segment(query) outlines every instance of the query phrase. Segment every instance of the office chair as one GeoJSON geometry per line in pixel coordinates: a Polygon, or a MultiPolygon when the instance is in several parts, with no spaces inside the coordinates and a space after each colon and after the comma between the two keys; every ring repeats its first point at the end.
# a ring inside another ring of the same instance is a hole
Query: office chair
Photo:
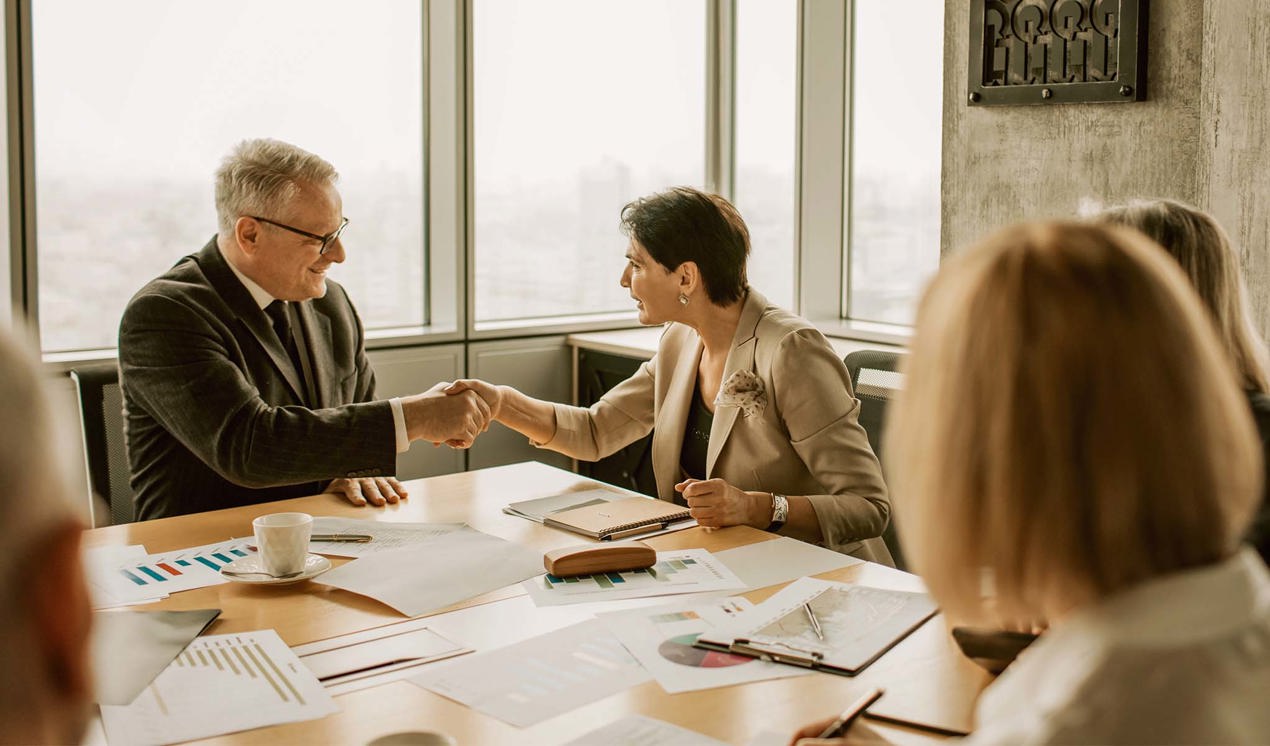
{"type": "Polygon", "coordinates": [[[69,371],[77,389],[90,502],[94,506],[92,518],[94,525],[129,523],[134,520],[133,496],[130,484],[130,471],[125,446],[122,395],[117,365],[112,363],[82,367],[69,371]],[[93,495],[104,499],[109,508],[109,516],[99,516],[93,495]]]}
{"type": "MultiPolygon", "coordinates": [[[[859,421],[865,430],[874,453],[881,459],[887,404],[903,387],[903,375],[896,370],[903,353],[877,350],[859,350],[846,355],[844,362],[849,372],[854,393],[861,403],[859,421]]],[[[895,562],[896,567],[904,571],[906,567],[895,526],[895,517],[892,511],[891,519],[882,537],[895,562]]]]}

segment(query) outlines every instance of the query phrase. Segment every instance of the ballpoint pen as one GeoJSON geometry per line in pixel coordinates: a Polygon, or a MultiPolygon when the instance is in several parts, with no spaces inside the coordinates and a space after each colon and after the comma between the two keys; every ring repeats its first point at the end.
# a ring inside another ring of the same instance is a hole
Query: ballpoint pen
{"type": "Polygon", "coordinates": [[[818,739],[836,738],[845,735],[854,721],[872,704],[883,695],[884,689],[874,688],[845,708],[840,715],[819,734],[818,739]]]}
{"type": "Polygon", "coordinates": [[[362,534],[314,534],[310,536],[310,541],[325,542],[341,542],[364,543],[372,541],[373,536],[362,534]]]}
{"type": "Polygon", "coordinates": [[[809,603],[804,603],[803,608],[810,623],[812,629],[819,640],[824,641],[824,637],[823,630],[819,621],[809,603]]]}

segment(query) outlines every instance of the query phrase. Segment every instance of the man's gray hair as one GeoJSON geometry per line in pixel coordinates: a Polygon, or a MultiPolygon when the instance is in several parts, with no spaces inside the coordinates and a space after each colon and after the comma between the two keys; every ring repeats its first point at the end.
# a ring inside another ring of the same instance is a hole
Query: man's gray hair
{"type": "Polygon", "coordinates": [[[338,174],[330,163],[316,155],[288,143],[271,138],[243,140],[226,156],[216,174],[215,199],[218,217],[218,228],[222,236],[232,235],[237,218],[248,215],[277,219],[279,210],[297,194],[302,185],[325,185],[338,180],[338,174]]]}

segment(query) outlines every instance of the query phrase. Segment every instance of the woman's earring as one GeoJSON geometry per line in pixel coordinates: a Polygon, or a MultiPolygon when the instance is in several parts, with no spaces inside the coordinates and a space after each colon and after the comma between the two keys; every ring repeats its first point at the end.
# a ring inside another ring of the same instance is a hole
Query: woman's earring
{"type": "Polygon", "coordinates": [[[679,293],[678,300],[682,306],[687,306],[689,302],[689,298],[685,293],[679,293]]]}

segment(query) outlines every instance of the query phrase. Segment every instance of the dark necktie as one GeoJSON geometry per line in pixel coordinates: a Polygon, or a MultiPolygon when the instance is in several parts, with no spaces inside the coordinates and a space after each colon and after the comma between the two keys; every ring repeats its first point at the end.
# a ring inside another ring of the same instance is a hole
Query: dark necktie
{"type": "Polygon", "coordinates": [[[287,352],[297,374],[302,381],[306,380],[305,371],[301,361],[299,349],[294,337],[287,301],[275,300],[265,308],[266,314],[271,318],[273,328],[279,340],[287,352]]]}

